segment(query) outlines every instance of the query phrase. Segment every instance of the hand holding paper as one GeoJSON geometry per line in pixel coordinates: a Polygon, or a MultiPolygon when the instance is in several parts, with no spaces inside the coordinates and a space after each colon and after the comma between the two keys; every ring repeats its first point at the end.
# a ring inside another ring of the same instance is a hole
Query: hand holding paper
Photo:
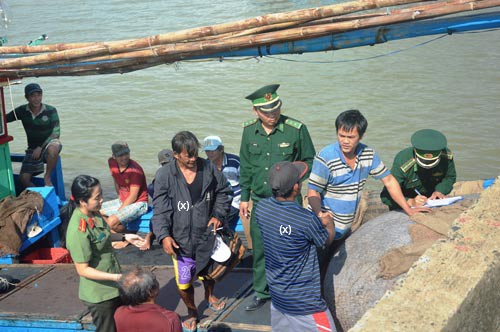
{"type": "Polygon", "coordinates": [[[454,203],[463,199],[463,196],[454,196],[456,197],[451,197],[440,199],[428,199],[426,203],[423,205],[426,207],[437,207],[450,205],[454,203]]]}

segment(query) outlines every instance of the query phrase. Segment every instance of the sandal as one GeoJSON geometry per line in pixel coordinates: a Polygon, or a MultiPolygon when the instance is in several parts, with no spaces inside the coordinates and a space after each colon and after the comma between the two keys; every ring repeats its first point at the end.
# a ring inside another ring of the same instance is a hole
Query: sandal
{"type": "Polygon", "coordinates": [[[214,302],[208,302],[208,308],[214,312],[217,313],[223,311],[226,307],[226,302],[222,299],[220,299],[214,302]]]}
{"type": "Polygon", "coordinates": [[[183,332],[196,332],[197,330],[197,322],[198,322],[196,317],[191,317],[186,320],[182,322],[182,328],[183,332]]]}

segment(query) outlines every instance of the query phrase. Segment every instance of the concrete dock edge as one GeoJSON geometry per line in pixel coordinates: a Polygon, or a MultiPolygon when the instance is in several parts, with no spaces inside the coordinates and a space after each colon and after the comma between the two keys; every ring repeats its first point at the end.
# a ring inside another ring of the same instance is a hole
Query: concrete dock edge
{"type": "Polygon", "coordinates": [[[426,331],[495,332],[500,331],[500,182],[497,178],[496,183],[481,193],[479,201],[455,220],[447,240],[437,242],[415,263],[405,278],[400,281],[393,290],[386,293],[379,302],[362,317],[349,332],[390,331],[408,331],[415,332],[426,331]]]}

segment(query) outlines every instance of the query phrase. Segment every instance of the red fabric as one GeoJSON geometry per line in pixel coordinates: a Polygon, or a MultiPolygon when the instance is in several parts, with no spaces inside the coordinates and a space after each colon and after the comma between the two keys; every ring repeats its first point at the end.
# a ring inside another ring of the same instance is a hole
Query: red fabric
{"type": "Polygon", "coordinates": [[[140,187],[138,198],[135,202],[148,202],[148,198],[147,185],[145,174],[142,168],[138,163],[131,159],[128,167],[122,172],[119,171],[118,165],[115,159],[111,158],[108,161],[111,174],[117,184],[119,188],[119,197],[122,202],[127,198],[130,192],[130,186],[135,185],[140,187]]]}
{"type": "Polygon", "coordinates": [[[328,317],[325,312],[320,312],[312,315],[316,324],[318,331],[332,331],[328,317]]]}
{"type": "Polygon", "coordinates": [[[114,315],[117,332],[134,332],[138,331],[157,332],[182,332],[182,327],[180,318],[176,313],[168,310],[156,304],[145,303],[135,306],[122,306],[117,309],[114,315]]]}

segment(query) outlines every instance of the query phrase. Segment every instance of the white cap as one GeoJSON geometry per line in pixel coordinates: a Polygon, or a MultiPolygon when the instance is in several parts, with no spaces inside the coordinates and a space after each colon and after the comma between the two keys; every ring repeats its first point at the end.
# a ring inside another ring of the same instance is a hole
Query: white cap
{"type": "Polygon", "coordinates": [[[203,151],[212,151],[216,150],[219,146],[223,145],[221,138],[218,136],[208,136],[204,139],[203,144],[203,151]]]}
{"type": "Polygon", "coordinates": [[[230,257],[231,255],[231,251],[229,247],[224,243],[220,235],[218,234],[217,234],[214,242],[214,246],[212,252],[211,258],[215,261],[222,263],[226,262],[230,257]]]}

